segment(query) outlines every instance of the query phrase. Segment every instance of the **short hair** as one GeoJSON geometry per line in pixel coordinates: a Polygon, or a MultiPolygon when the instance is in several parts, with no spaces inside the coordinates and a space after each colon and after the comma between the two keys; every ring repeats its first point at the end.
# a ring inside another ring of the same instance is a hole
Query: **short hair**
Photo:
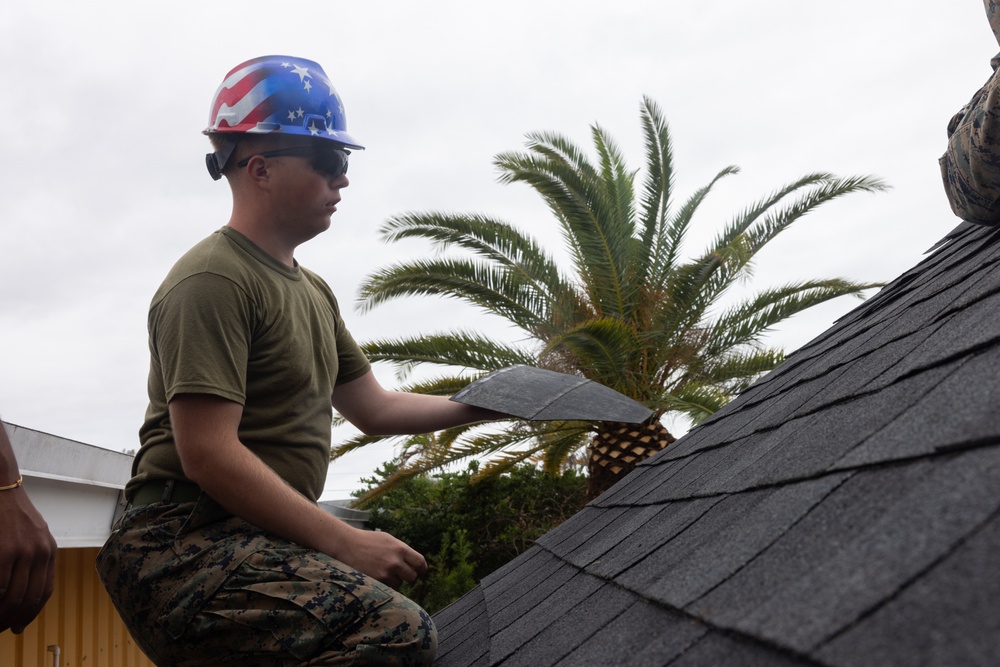
{"type": "Polygon", "coordinates": [[[212,146],[214,152],[218,152],[224,149],[229,142],[229,141],[234,140],[238,141],[241,135],[233,133],[220,133],[214,132],[207,135],[212,146]]]}
{"type": "Polygon", "coordinates": [[[283,147],[290,141],[299,138],[294,135],[279,133],[224,133],[214,132],[207,135],[215,152],[217,152],[226,147],[230,141],[234,141],[241,145],[249,146],[251,150],[257,151],[268,150],[283,147]]]}

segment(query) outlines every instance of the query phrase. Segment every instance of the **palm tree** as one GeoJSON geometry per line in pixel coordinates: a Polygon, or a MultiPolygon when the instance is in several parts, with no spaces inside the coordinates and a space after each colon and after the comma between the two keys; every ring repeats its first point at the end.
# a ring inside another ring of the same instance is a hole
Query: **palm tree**
{"type": "MultiPolygon", "coordinates": [[[[660,418],[678,412],[696,423],[714,413],[755,380],[782,361],[783,351],[764,345],[761,337],[777,323],[814,305],[878,286],[839,279],[805,280],[765,289],[724,309],[719,302],[732,286],[749,277],[757,252],[798,219],[824,203],[852,192],[884,190],[881,180],[863,176],[839,178],[827,173],[812,173],[782,187],[733,216],[703,254],[685,260],[680,252],[696,211],[719,180],[739,171],[728,166],[677,206],[673,198],[673,162],[668,128],[658,104],[645,97],[640,110],[647,166],[640,193],[636,191],[636,172],[628,168],[616,142],[598,125],[591,127],[598,163],[563,136],[553,133],[528,134],[527,151],[502,153],[494,159],[503,183],[525,182],[544,198],[560,227],[572,262],[567,274],[539,244],[504,221],[477,214],[413,213],[390,218],[380,230],[385,240],[426,239],[450,254],[391,265],[370,275],[359,290],[362,311],[403,296],[436,295],[459,299],[507,320],[523,334],[521,343],[505,343],[482,333],[463,331],[370,341],[363,347],[372,360],[395,363],[404,382],[409,371],[421,364],[435,365],[447,373],[430,381],[410,382],[406,390],[449,395],[486,372],[519,363],[585,376],[652,407],[656,416],[642,426],[607,423],[516,423],[501,432],[464,427],[444,432],[435,440],[409,441],[402,476],[435,469],[469,456],[488,458],[480,474],[496,474],[523,460],[542,460],[546,469],[557,470],[573,455],[588,446],[591,498],[604,491],[646,457],[674,441],[660,418]]],[[[334,449],[334,458],[374,440],[362,435],[334,449]]]]}

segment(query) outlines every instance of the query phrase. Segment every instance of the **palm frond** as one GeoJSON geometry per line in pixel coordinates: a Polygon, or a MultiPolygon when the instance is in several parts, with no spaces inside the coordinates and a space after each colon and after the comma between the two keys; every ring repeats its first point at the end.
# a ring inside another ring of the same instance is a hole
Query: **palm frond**
{"type": "Polygon", "coordinates": [[[492,337],[474,332],[457,331],[449,334],[425,335],[410,338],[380,339],[365,342],[361,347],[371,362],[386,362],[401,366],[410,366],[424,363],[442,366],[453,366],[487,371],[518,364],[531,365],[537,356],[525,347],[505,344],[492,337]]]}
{"type": "Polygon", "coordinates": [[[834,178],[830,173],[819,172],[806,175],[773,191],[766,196],[745,207],[719,232],[715,239],[709,246],[705,254],[711,254],[729,246],[742,235],[758,220],[769,212],[783,199],[793,193],[805,188],[816,185],[821,186],[834,178]]]}
{"type": "Polygon", "coordinates": [[[708,184],[695,191],[669,220],[663,228],[661,237],[657,242],[659,249],[651,281],[655,285],[665,285],[668,276],[673,272],[680,257],[681,248],[696,211],[719,181],[725,177],[739,173],[739,167],[731,165],[719,171],[708,184]]]}
{"type": "Polygon", "coordinates": [[[842,296],[853,296],[862,299],[864,291],[881,286],[881,283],[860,283],[839,279],[804,281],[764,290],[758,294],[730,308],[717,318],[712,325],[712,333],[709,337],[710,342],[704,353],[710,357],[734,347],[758,341],[762,335],[779,323],[811,307],[842,296]]]}
{"type": "Polygon", "coordinates": [[[534,284],[512,276],[501,267],[478,261],[442,259],[438,260],[424,260],[391,265],[369,276],[359,287],[358,308],[363,312],[392,299],[409,296],[441,296],[465,301],[487,312],[496,314],[513,322],[529,332],[542,325],[550,314],[549,302],[545,294],[539,292],[534,284]]]}
{"type": "Polygon", "coordinates": [[[730,351],[720,360],[702,366],[702,380],[709,385],[723,387],[732,397],[743,391],[763,375],[773,370],[786,358],[781,350],[772,348],[730,351]]]}
{"type": "Polygon", "coordinates": [[[554,427],[546,431],[538,433],[537,438],[543,454],[542,461],[543,469],[550,474],[555,474],[564,470],[567,466],[567,461],[575,454],[587,446],[593,433],[593,426],[586,422],[557,422],[554,427]]]}
{"type": "Polygon", "coordinates": [[[339,444],[332,447],[330,457],[331,461],[335,460],[347,454],[372,444],[383,442],[392,439],[392,436],[371,436],[359,434],[345,440],[339,444]]]}
{"type": "Polygon", "coordinates": [[[592,128],[592,139],[600,159],[601,177],[594,185],[598,187],[595,195],[603,206],[597,210],[598,215],[594,216],[607,239],[605,244],[610,248],[609,255],[615,258],[615,263],[618,267],[628,251],[628,241],[636,231],[634,223],[635,206],[634,183],[634,173],[629,171],[619,146],[615,140],[596,124],[592,128]]]}
{"type": "Polygon", "coordinates": [[[543,441],[535,441],[534,445],[525,449],[506,451],[501,451],[483,464],[472,477],[472,482],[496,477],[511,471],[520,464],[529,461],[543,451],[545,446],[543,441]]]}
{"type": "Polygon", "coordinates": [[[768,208],[767,213],[762,222],[747,232],[752,256],[769,242],[795,222],[821,205],[849,194],[862,192],[873,193],[885,191],[888,187],[881,179],[865,176],[852,176],[840,178],[827,174],[821,174],[822,178],[815,182],[815,186],[789,205],[779,209],[768,208]]]}
{"type": "Polygon", "coordinates": [[[510,460],[526,460],[539,452],[541,446],[534,441],[534,430],[522,422],[514,424],[507,431],[480,433],[470,437],[466,433],[480,425],[459,427],[442,432],[442,436],[433,440],[433,446],[420,449],[411,456],[410,460],[391,475],[376,488],[370,490],[359,498],[358,503],[367,502],[391,489],[405,479],[434,470],[440,470],[473,458],[488,458],[488,462],[499,459],[510,460]]]}
{"type": "MultiPolygon", "coordinates": [[[[643,133],[646,161],[646,176],[643,187],[643,197],[641,207],[641,241],[650,251],[646,263],[662,256],[664,248],[661,244],[670,207],[673,188],[673,167],[672,146],[668,128],[660,108],[652,99],[644,96],[640,116],[643,133]]],[[[642,272],[647,275],[650,268],[647,264],[642,272]]]]}
{"type": "Polygon", "coordinates": [[[494,162],[502,171],[501,182],[525,182],[539,193],[556,215],[577,267],[581,270],[582,283],[592,305],[601,313],[621,316],[626,298],[622,282],[633,250],[633,201],[632,176],[627,170],[617,145],[596,125],[591,131],[601,162],[601,170],[596,169],[582,152],[561,136],[552,134],[532,134],[528,146],[530,153],[503,153],[494,162]]]}
{"type": "Polygon", "coordinates": [[[732,222],[716,241],[714,248],[708,252],[717,252],[722,248],[740,247],[740,252],[730,256],[735,260],[724,264],[710,278],[703,291],[704,299],[715,301],[735,282],[749,275],[755,255],[768,243],[802,217],[822,204],[854,192],[876,192],[886,189],[885,184],[880,179],[864,176],[839,178],[827,173],[813,173],[777,190],[769,197],[748,208],[732,222]],[[805,188],[809,189],[790,204],[779,207],[779,201],[805,188]]]}
{"type": "Polygon", "coordinates": [[[379,229],[383,240],[390,243],[405,239],[419,238],[430,241],[444,250],[459,248],[467,250],[484,259],[522,275],[525,279],[538,284],[540,290],[556,293],[560,292],[564,284],[554,260],[534,241],[503,220],[477,214],[457,215],[432,212],[404,214],[392,217],[379,229]]]}
{"type": "Polygon", "coordinates": [[[637,340],[634,331],[620,320],[611,317],[586,322],[554,338],[545,349],[546,353],[556,350],[564,351],[572,356],[576,365],[585,375],[636,399],[642,383],[636,384],[635,378],[631,377],[629,371],[633,368],[632,357],[641,351],[641,341],[637,340]]]}
{"type": "Polygon", "coordinates": [[[438,376],[410,383],[404,387],[405,392],[439,396],[452,396],[462,390],[472,382],[485,375],[484,373],[471,376],[438,376]]]}
{"type": "Polygon", "coordinates": [[[720,409],[733,398],[730,394],[712,386],[689,383],[672,393],[663,396],[656,402],[661,410],[682,414],[688,417],[694,425],[709,417],[720,409]]]}

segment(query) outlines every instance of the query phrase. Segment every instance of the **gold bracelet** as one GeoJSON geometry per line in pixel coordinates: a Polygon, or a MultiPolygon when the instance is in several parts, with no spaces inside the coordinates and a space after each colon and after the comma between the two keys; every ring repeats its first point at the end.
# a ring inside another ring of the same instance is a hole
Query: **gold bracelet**
{"type": "Polygon", "coordinates": [[[23,482],[23,478],[20,474],[16,482],[12,484],[4,486],[0,486],[0,491],[7,491],[15,489],[22,486],[23,482]]]}

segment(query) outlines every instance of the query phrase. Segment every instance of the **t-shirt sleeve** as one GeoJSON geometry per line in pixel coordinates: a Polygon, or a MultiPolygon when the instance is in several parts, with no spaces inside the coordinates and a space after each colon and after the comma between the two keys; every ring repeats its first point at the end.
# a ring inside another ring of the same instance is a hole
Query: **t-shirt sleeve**
{"type": "Polygon", "coordinates": [[[341,384],[359,378],[368,372],[371,368],[370,362],[346,326],[340,313],[336,299],[331,295],[333,302],[336,321],[338,361],[339,365],[336,383],[341,384]]]}
{"type": "Polygon", "coordinates": [[[341,314],[339,303],[328,284],[315,273],[306,270],[305,275],[322,294],[324,299],[329,303],[333,313],[336,336],[336,342],[338,361],[338,371],[335,384],[342,384],[358,378],[362,376],[371,370],[371,364],[362,350],[348,329],[341,314]]]}
{"type": "Polygon", "coordinates": [[[344,324],[342,318],[338,320],[337,346],[339,362],[339,370],[336,382],[342,384],[358,378],[366,374],[371,368],[370,362],[344,324]]]}
{"type": "Polygon", "coordinates": [[[253,329],[253,311],[251,303],[244,291],[231,281],[215,274],[201,273],[189,277],[178,283],[151,308],[149,323],[151,352],[158,360],[167,403],[179,393],[212,394],[244,405],[246,399],[247,362],[253,329]]]}

